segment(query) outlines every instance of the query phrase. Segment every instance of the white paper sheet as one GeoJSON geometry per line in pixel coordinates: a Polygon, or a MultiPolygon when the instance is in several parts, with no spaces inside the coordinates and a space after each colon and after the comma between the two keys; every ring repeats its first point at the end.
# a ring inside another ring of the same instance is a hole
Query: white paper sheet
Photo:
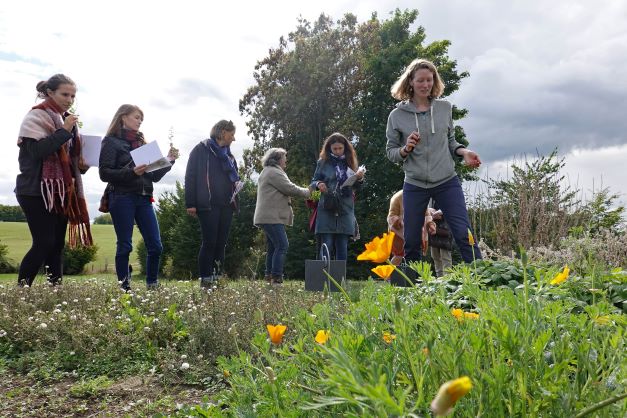
{"type": "MultiPolygon", "coordinates": [[[[349,166],[347,169],[347,174],[348,178],[346,180],[341,186],[340,188],[349,187],[353,186],[355,182],[359,179],[356,173],[349,166]]],[[[363,165],[358,168],[357,172],[363,171],[361,172],[365,173],[367,169],[363,165]]]]}
{"type": "Polygon", "coordinates": [[[84,163],[90,167],[97,167],[99,164],[99,159],[101,147],[102,137],[93,135],[85,135],[81,134],[82,143],[81,144],[81,150],[84,162],[84,163]]]}
{"type": "Polygon", "coordinates": [[[235,187],[232,196],[230,200],[230,204],[234,202],[237,195],[242,189],[244,185],[244,182],[242,181],[237,181],[235,185],[235,187]]]}
{"type": "Polygon", "coordinates": [[[146,164],[147,166],[146,172],[151,172],[163,168],[171,166],[171,163],[163,155],[156,141],[153,141],[131,151],[131,156],[136,166],[146,164]]]}

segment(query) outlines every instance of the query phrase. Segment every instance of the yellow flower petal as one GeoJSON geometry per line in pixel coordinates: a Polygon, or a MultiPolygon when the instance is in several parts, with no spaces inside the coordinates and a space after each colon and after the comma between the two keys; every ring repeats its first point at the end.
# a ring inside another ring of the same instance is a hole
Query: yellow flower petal
{"type": "Polygon", "coordinates": [[[365,244],[366,250],[357,256],[357,260],[364,261],[372,261],[376,263],[383,263],[389,258],[392,248],[392,244],[394,237],[394,232],[387,233],[384,233],[382,237],[376,237],[370,242],[365,244]]]}
{"type": "Polygon", "coordinates": [[[458,400],[469,392],[472,387],[472,383],[469,377],[465,376],[460,378],[444,383],[440,388],[436,396],[431,403],[431,408],[436,416],[443,416],[449,414],[452,408],[458,400]]]}
{"type": "Polygon", "coordinates": [[[371,269],[377,276],[385,280],[388,279],[394,270],[394,266],[390,265],[380,265],[376,267],[371,269]]]}
{"type": "Polygon", "coordinates": [[[324,345],[328,340],[329,338],[329,332],[326,330],[319,330],[316,335],[315,340],[318,344],[324,345]]]}
{"type": "Polygon", "coordinates": [[[464,318],[473,319],[477,319],[481,316],[479,314],[471,312],[464,312],[464,318]]]}
{"type": "Polygon", "coordinates": [[[567,265],[566,265],[563,270],[563,271],[557,274],[550,282],[551,285],[558,285],[562,283],[568,279],[569,274],[570,270],[567,265]]]}
{"type": "Polygon", "coordinates": [[[468,240],[470,245],[473,246],[475,245],[475,242],[474,237],[470,229],[467,230],[468,234],[468,240]]]}
{"type": "Polygon", "coordinates": [[[287,328],[286,326],[280,324],[276,325],[267,324],[267,329],[272,343],[277,344],[277,345],[281,343],[283,339],[284,334],[287,328]]]}
{"type": "Polygon", "coordinates": [[[458,308],[456,308],[451,310],[451,314],[456,318],[459,320],[463,319],[463,310],[458,308]]]}
{"type": "Polygon", "coordinates": [[[607,325],[610,321],[610,317],[606,315],[602,316],[597,316],[593,318],[592,319],[593,322],[600,326],[607,325]]]}
{"type": "Polygon", "coordinates": [[[391,344],[396,338],[396,335],[389,333],[391,332],[385,331],[383,334],[383,339],[387,344],[391,344]]]}

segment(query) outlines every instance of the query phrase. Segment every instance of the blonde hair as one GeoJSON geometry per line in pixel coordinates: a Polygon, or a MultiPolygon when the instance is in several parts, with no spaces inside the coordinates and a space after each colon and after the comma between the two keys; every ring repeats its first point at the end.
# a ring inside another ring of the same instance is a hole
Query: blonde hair
{"type": "Polygon", "coordinates": [[[413,96],[413,89],[410,84],[411,81],[416,71],[420,69],[428,69],[433,75],[433,80],[434,82],[429,96],[431,99],[440,97],[444,90],[444,84],[439,74],[435,65],[430,61],[423,59],[415,59],[407,66],[403,74],[399,77],[390,90],[392,97],[398,100],[410,100],[413,96]]]}

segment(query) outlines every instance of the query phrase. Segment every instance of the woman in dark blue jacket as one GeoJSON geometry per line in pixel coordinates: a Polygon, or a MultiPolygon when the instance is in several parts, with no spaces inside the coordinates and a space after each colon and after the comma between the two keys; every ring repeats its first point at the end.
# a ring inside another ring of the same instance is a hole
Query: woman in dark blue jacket
{"type": "Polygon", "coordinates": [[[354,213],[354,189],[359,188],[364,180],[364,171],[359,169],[355,150],[350,142],[341,133],[332,133],[325,141],[322,147],[310,188],[321,191],[321,197],[318,206],[315,233],[320,234],[321,244],[325,244],[331,252],[335,254],[335,260],[347,260],[348,238],[356,235],[356,221],[354,213]],[[358,181],[351,186],[340,187],[353,174],[357,175],[358,181]]]}
{"type": "MultiPolygon", "coordinates": [[[[158,181],[172,168],[170,166],[146,173],[146,164],[135,166],[131,155],[131,151],[145,144],[143,134],[139,130],[145,114],[136,105],[124,104],[118,110],[114,116],[102,144],[99,163],[99,173],[101,180],[108,183],[107,188],[110,212],[117,237],[117,246],[115,260],[116,271],[121,287],[125,290],[130,290],[129,256],[132,250],[132,235],[135,222],[143,238],[147,250],[146,269],[146,283],[148,288],[158,287],[157,275],[162,247],[159,228],[153,205],[153,183],[158,181]]],[[[171,147],[167,157],[172,164],[178,156],[178,151],[171,147]]]]}
{"type": "Polygon", "coordinates": [[[197,144],[190,154],[186,169],[185,180],[185,197],[187,211],[189,215],[197,217],[201,226],[202,242],[198,256],[198,264],[201,286],[206,287],[211,285],[219,276],[224,265],[225,251],[228,235],[234,212],[237,207],[236,191],[241,185],[236,162],[230,150],[230,146],[235,139],[235,126],[231,121],[221,120],[212,127],[209,138],[204,140],[197,144]]]}

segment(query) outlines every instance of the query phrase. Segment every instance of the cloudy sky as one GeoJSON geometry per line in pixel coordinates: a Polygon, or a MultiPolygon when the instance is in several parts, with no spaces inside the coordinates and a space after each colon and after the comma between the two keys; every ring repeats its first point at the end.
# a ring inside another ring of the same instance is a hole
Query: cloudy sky
{"type": "MultiPolygon", "coordinates": [[[[539,1],[464,0],[360,1],[353,0],[208,2],[179,0],[174,2],[124,1],[90,2],[73,0],[57,3],[24,0],[0,4],[0,113],[0,151],[4,157],[4,167],[0,174],[0,204],[17,204],[13,191],[18,171],[16,137],[23,116],[36,102],[35,83],[61,71],[78,83],[77,108],[85,134],[102,135],[120,103],[138,104],[146,113],[142,129],[149,140],[158,140],[166,149],[168,132],[172,127],[182,158],[158,186],[157,192],[172,189],[175,181],[183,179],[186,155],[197,142],[207,136],[212,125],[221,118],[231,119],[239,126],[233,151],[238,158],[249,144],[244,120],[238,112],[238,101],[253,82],[253,67],[281,38],[295,28],[299,15],[311,21],[324,12],[336,20],[349,11],[364,21],[375,11],[383,19],[394,9],[417,8],[420,14],[416,23],[426,28],[427,42],[444,39],[451,40],[450,55],[469,76],[450,100],[470,111],[462,123],[474,148],[485,161],[480,176],[506,176],[508,163],[558,148],[565,160],[570,183],[586,192],[608,186],[627,203],[627,176],[623,167],[627,158],[627,3],[623,0],[567,0],[539,1]]],[[[97,202],[104,188],[94,167],[84,178],[92,218],[98,215],[97,202]]]]}

